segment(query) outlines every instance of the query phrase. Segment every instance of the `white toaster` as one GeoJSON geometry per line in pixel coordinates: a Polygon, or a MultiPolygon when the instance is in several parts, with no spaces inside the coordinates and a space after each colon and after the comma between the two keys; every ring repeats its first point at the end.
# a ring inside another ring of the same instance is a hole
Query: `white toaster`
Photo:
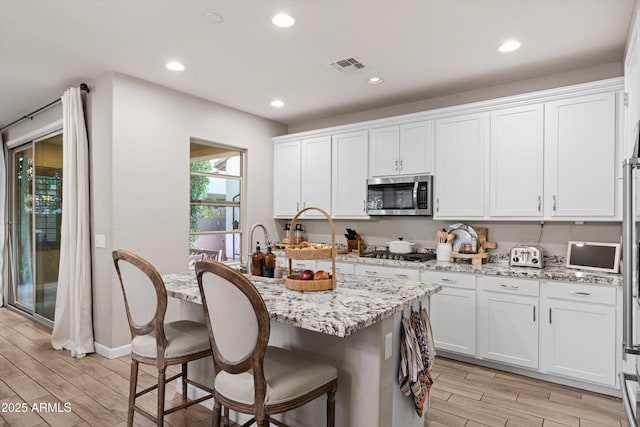
{"type": "Polygon", "coordinates": [[[542,248],[534,246],[516,246],[511,249],[510,256],[509,265],[517,267],[525,267],[544,268],[544,260],[542,248]]]}

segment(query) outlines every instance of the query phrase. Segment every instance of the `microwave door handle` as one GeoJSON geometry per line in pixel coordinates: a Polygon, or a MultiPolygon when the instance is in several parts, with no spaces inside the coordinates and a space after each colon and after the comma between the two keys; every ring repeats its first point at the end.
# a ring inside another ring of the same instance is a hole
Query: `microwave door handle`
{"type": "Polygon", "coordinates": [[[417,180],[414,184],[412,199],[413,199],[413,205],[414,209],[418,209],[419,208],[418,203],[418,195],[419,183],[417,180]]]}

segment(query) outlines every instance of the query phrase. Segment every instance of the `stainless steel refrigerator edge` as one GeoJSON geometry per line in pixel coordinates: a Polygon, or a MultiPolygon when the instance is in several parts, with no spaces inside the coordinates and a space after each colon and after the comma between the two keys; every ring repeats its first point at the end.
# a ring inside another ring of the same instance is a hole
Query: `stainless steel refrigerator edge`
{"type": "Polygon", "coordinates": [[[623,161],[623,315],[623,337],[622,341],[623,369],[619,374],[625,412],[631,427],[637,427],[640,420],[640,346],[636,340],[639,320],[638,309],[640,302],[638,298],[638,272],[639,266],[635,196],[636,192],[634,173],[640,166],[640,158],[634,157],[623,161]]]}

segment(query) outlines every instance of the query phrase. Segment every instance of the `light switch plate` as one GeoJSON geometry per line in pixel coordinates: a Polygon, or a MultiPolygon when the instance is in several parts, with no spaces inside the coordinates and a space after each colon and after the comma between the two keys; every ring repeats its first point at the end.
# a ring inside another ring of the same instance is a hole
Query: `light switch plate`
{"type": "Polygon", "coordinates": [[[98,248],[106,248],[106,235],[102,234],[96,234],[95,237],[95,247],[98,248]]]}
{"type": "Polygon", "coordinates": [[[386,360],[390,358],[392,354],[392,344],[393,346],[392,332],[390,332],[385,335],[384,346],[384,360],[386,360]]]}

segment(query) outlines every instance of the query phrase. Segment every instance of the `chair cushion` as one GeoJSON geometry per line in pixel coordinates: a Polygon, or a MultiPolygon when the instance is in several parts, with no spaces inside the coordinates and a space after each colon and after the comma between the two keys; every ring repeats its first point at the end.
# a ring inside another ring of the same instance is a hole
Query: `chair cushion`
{"type": "MultiPolygon", "coordinates": [[[[187,320],[182,320],[168,323],[164,325],[165,333],[167,340],[167,345],[165,353],[165,357],[170,358],[183,356],[211,349],[210,345],[207,326],[201,323],[187,320]]],[[[154,358],[157,357],[157,347],[155,333],[146,335],[138,336],[133,339],[131,344],[133,353],[141,356],[154,358]]]]}
{"type": "MultiPolygon", "coordinates": [[[[264,360],[264,372],[267,386],[265,400],[266,405],[279,403],[299,397],[337,378],[337,369],[325,363],[310,360],[302,354],[275,347],[268,347],[264,360]]],[[[215,390],[229,399],[249,405],[254,403],[254,384],[252,371],[239,374],[232,374],[222,371],[215,376],[215,390]]]]}

